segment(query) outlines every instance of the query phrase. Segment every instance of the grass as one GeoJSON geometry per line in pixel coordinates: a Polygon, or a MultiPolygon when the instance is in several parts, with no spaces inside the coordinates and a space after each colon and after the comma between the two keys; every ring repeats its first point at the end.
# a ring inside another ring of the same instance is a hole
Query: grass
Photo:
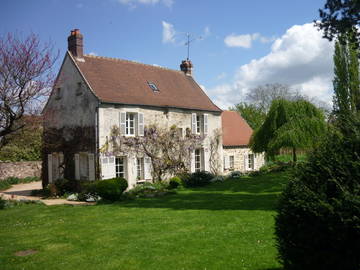
{"type": "Polygon", "coordinates": [[[212,184],[206,187],[182,190],[178,194],[155,198],[140,199],[112,204],[101,204],[94,206],[61,206],[23,205],[0,211],[0,265],[2,270],[11,269],[155,269],[249,269],[270,270],[281,269],[276,259],[276,251],[274,237],[274,211],[279,194],[287,182],[287,173],[273,173],[266,175],[239,179],[212,184]],[[30,250],[28,256],[16,256],[15,252],[30,250]]]}

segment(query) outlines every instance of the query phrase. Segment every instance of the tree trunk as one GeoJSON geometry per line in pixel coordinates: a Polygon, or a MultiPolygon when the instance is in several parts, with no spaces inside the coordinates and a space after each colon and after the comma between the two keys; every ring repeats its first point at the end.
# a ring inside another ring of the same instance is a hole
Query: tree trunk
{"type": "Polygon", "coordinates": [[[294,146],[292,150],[293,150],[293,161],[294,163],[297,162],[296,148],[294,146]]]}

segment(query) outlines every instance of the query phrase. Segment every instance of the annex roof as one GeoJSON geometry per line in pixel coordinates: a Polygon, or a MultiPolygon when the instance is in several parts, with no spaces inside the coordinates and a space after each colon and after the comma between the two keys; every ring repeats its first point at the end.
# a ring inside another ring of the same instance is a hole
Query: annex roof
{"type": "Polygon", "coordinates": [[[221,112],[221,111],[209,98],[191,76],[185,75],[184,72],[169,69],[156,66],[143,64],[126,60],[87,55],[83,55],[83,59],[73,58],[81,72],[98,98],[103,102],[137,105],[144,105],[162,107],[169,107],[221,112]],[[155,86],[157,90],[153,91],[155,86]]]}
{"type": "Polygon", "coordinates": [[[253,131],[251,128],[238,112],[232,111],[223,111],[221,115],[222,123],[223,146],[245,146],[249,144],[251,136],[253,131]]]}

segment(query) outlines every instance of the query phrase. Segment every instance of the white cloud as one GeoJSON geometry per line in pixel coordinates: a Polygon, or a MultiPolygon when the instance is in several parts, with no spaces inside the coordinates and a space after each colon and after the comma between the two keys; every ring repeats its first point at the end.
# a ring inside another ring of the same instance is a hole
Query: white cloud
{"type": "Polygon", "coordinates": [[[220,73],[216,78],[217,80],[221,80],[227,77],[227,74],[224,72],[220,73]]]}
{"type": "Polygon", "coordinates": [[[261,35],[258,33],[239,35],[237,35],[233,33],[225,37],[224,41],[227,47],[234,47],[251,48],[252,46],[252,42],[258,40],[262,43],[266,43],[274,41],[276,39],[273,37],[269,38],[261,35]]]}
{"type": "Polygon", "coordinates": [[[301,92],[311,97],[315,97],[330,104],[332,98],[333,56],[333,44],[322,38],[322,33],[315,28],[312,23],[301,25],[295,25],[288,29],[284,35],[275,40],[269,53],[264,57],[252,60],[248,63],[239,67],[234,76],[233,82],[225,85],[221,85],[208,90],[209,95],[214,98],[218,105],[225,109],[235,103],[242,101],[245,93],[256,86],[268,83],[279,83],[298,88],[301,92]]]}
{"type": "Polygon", "coordinates": [[[138,4],[151,5],[155,5],[160,3],[168,7],[169,8],[171,8],[174,3],[174,0],[117,0],[118,2],[122,4],[127,5],[131,8],[136,8],[138,4]]]}
{"type": "Polygon", "coordinates": [[[162,20],[163,31],[162,38],[162,42],[165,43],[175,43],[175,36],[176,32],[173,25],[167,22],[163,21],[162,20]]]}
{"type": "Polygon", "coordinates": [[[96,56],[97,56],[99,55],[95,52],[90,52],[89,55],[96,56]]]}

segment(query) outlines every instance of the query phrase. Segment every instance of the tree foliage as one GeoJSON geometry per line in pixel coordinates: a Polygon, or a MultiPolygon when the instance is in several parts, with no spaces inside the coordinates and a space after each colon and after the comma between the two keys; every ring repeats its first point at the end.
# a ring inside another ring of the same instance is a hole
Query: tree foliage
{"type": "MultiPolygon", "coordinates": [[[[325,4],[323,9],[319,9],[319,13],[321,18],[321,22],[315,22],[319,29],[322,29],[324,32],[324,37],[330,40],[332,40],[338,36],[343,33],[347,33],[360,26],[360,0],[327,0],[325,4]]],[[[360,33],[358,30],[355,35],[352,36],[352,40],[357,46],[359,49],[360,39],[360,33]]]]}
{"type": "Polygon", "coordinates": [[[0,155],[0,160],[7,161],[32,161],[41,159],[42,137],[43,128],[41,123],[42,119],[40,116],[25,115],[19,120],[18,124],[24,125],[24,128],[17,131],[6,136],[6,140],[5,145],[1,148],[0,155]]]}
{"type": "Polygon", "coordinates": [[[52,68],[58,56],[53,56],[53,50],[50,44],[41,44],[38,36],[32,34],[23,39],[9,33],[7,36],[0,38],[0,147],[4,145],[6,141],[4,137],[17,131],[24,127],[24,123],[20,121],[24,114],[30,114],[39,111],[45,96],[50,92],[53,80],[52,68]]]}
{"type": "Polygon", "coordinates": [[[257,129],[261,126],[264,121],[266,117],[266,112],[265,112],[254,104],[246,103],[247,102],[243,102],[236,104],[234,108],[231,109],[239,112],[242,117],[243,117],[253,130],[257,129]]]}
{"type": "Polygon", "coordinates": [[[293,160],[296,161],[296,149],[307,149],[312,147],[320,136],[325,132],[325,122],[323,113],[310,102],[303,100],[292,101],[281,99],[273,101],[265,120],[261,127],[253,133],[250,144],[253,151],[256,153],[266,152],[269,157],[273,157],[282,148],[291,148],[293,151],[293,160]]]}
{"type": "Polygon", "coordinates": [[[357,57],[358,50],[352,40],[353,32],[341,34],[335,44],[334,61],[334,78],[333,82],[334,90],[334,104],[333,113],[336,117],[339,124],[342,125],[351,117],[357,115],[360,111],[360,92],[359,61],[357,57]]]}

